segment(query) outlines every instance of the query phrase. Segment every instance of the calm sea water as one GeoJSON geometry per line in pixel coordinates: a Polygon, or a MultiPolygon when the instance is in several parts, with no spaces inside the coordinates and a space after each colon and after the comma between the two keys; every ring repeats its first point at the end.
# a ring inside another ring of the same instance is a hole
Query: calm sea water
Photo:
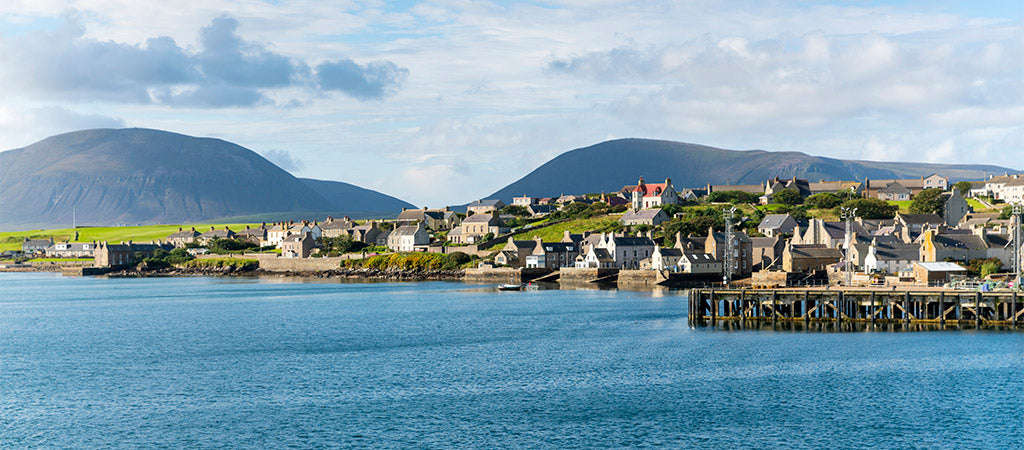
{"type": "Polygon", "coordinates": [[[203,278],[139,279],[64,278],[49,274],[0,274],[0,447],[211,447],[351,446],[356,447],[539,447],[572,448],[653,446],[686,447],[925,447],[1013,448],[1024,445],[1024,333],[991,331],[833,333],[691,329],[686,322],[686,297],[680,294],[609,291],[494,292],[481,286],[442,282],[360,284],[271,279],[203,278]]]}

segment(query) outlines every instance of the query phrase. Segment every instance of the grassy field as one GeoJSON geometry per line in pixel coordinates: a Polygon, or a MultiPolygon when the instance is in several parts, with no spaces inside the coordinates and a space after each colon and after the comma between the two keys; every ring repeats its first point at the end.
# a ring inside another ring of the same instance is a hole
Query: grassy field
{"type": "MultiPolygon", "coordinates": [[[[577,219],[559,223],[553,225],[534,228],[520,232],[514,235],[514,240],[532,240],[535,236],[539,236],[544,242],[558,242],[562,240],[565,231],[572,233],[581,233],[585,231],[605,230],[617,224],[620,216],[615,214],[614,216],[603,216],[584,219],[577,219]]],[[[506,244],[502,243],[492,247],[491,250],[497,250],[506,244]]]]}
{"type": "Polygon", "coordinates": [[[259,223],[239,224],[229,224],[175,225],[157,225],[126,227],[88,227],[41,230],[35,230],[12,232],[0,232],[0,251],[20,250],[23,238],[38,239],[44,239],[51,238],[55,241],[73,240],[75,231],[79,232],[78,242],[100,241],[118,242],[131,240],[137,242],[146,242],[165,239],[168,235],[177,231],[179,226],[187,228],[193,226],[200,232],[207,231],[211,225],[220,228],[227,226],[236,231],[244,229],[246,225],[258,227],[259,223]]]}

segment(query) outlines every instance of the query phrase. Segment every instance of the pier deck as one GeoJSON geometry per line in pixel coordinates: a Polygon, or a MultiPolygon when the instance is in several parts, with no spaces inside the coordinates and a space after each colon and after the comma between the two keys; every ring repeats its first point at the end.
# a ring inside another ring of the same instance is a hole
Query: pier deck
{"type": "Polygon", "coordinates": [[[908,290],[904,291],[851,289],[690,289],[689,294],[689,322],[696,325],[715,324],[721,321],[788,322],[798,321],[802,322],[936,324],[1010,325],[1014,327],[1024,322],[1024,308],[1017,292],[977,292],[942,290],[908,290]]]}

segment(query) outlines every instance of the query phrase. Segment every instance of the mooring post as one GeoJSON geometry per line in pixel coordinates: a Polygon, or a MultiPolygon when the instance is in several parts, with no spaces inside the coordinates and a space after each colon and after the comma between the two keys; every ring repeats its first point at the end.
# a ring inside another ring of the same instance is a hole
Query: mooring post
{"type": "Polygon", "coordinates": [[[905,323],[910,323],[910,317],[909,313],[910,307],[910,291],[906,291],[904,299],[903,317],[905,323]]]}
{"type": "MultiPolygon", "coordinates": [[[[1017,328],[1017,291],[1014,291],[1014,295],[1010,302],[1010,326],[1017,328]]],[[[1015,290],[1018,287],[1014,286],[1015,290]]]]}
{"type": "Polygon", "coordinates": [[[772,313],[772,321],[774,324],[777,320],[777,312],[778,306],[777,297],[777,293],[775,290],[771,290],[772,313]]]}
{"type": "Polygon", "coordinates": [[[745,312],[746,306],[746,289],[742,289],[740,293],[740,313],[741,319],[745,319],[744,310],[745,312]]]}
{"type": "Polygon", "coordinates": [[[982,293],[978,291],[975,295],[976,299],[975,303],[976,325],[981,327],[982,323],[981,311],[982,305],[982,293]]]}
{"type": "Polygon", "coordinates": [[[840,290],[837,294],[836,304],[837,302],[837,308],[835,308],[836,320],[837,325],[841,325],[843,312],[844,298],[844,292],[840,290]]]}
{"type": "Polygon", "coordinates": [[[876,320],[877,307],[876,304],[876,292],[872,291],[870,294],[870,301],[871,305],[870,314],[870,321],[873,326],[876,320]]]}
{"type": "Polygon", "coordinates": [[[945,326],[945,316],[944,299],[945,295],[944,292],[940,292],[939,296],[938,305],[939,322],[940,326],[945,326]]]}
{"type": "Polygon", "coordinates": [[[710,310],[711,324],[713,326],[716,324],[718,308],[718,304],[717,300],[715,296],[715,291],[711,290],[710,294],[709,303],[710,310]]]}

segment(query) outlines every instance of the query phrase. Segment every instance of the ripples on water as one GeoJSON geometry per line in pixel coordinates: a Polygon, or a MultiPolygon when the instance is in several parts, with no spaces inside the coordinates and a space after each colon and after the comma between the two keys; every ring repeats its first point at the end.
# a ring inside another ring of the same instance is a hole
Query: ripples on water
{"type": "Polygon", "coordinates": [[[587,448],[661,445],[675,447],[1021,447],[1024,441],[1024,333],[992,331],[896,333],[831,333],[689,328],[683,295],[612,291],[497,292],[461,283],[302,283],[298,280],[215,278],[132,279],[67,278],[46,274],[0,274],[0,447],[192,446],[527,447],[587,448]]]}

